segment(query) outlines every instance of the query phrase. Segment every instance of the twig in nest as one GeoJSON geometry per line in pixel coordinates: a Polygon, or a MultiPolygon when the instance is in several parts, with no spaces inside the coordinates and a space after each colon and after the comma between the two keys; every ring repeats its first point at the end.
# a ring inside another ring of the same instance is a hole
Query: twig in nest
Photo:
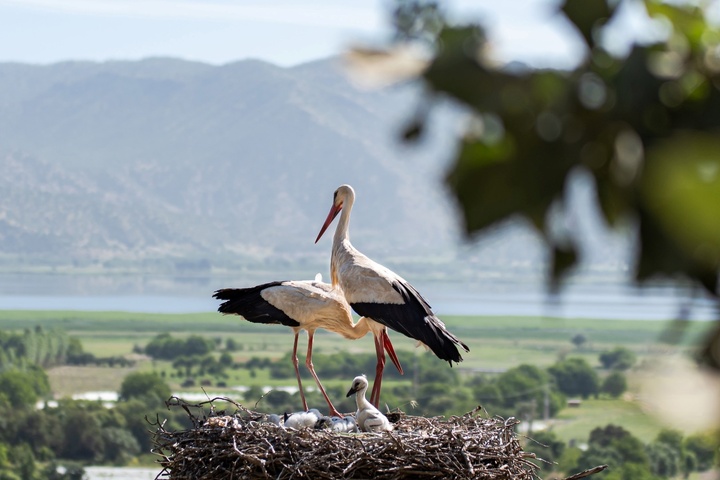
{"type": "Polygon", "coordinates": [[[579,480],[600,472],[608,468],[608,465],[600,465],[578,473],[564,479],[565,480],[579,480]]]}

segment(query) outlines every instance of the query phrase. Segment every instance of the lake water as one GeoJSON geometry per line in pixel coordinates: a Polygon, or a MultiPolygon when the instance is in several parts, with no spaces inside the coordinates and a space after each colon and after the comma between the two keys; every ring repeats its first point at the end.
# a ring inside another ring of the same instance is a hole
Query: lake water
{"type": "MultiPolygon", "coordinates": [[[[637,288],[621,282],[596,284],[578,283],[564,287],[558,296],[550,296],[542,285],[515,279],[475,282],[419,282],[415,285],[439,315],[544,316],[564,318],[651,319],[673,319],[679,316],[696,320],[711,320],[719,318],[715,303],[708,296],[694,295],[689,289],[667,286],[637,288]]],[[[268,279],[186,278],[165,276],[39,275],[14,275],[2,274],[0,278],[0,310],[53,310],[120,311],[156,313],[191,313],[216,311],[218,302],[210,297],[217,288],[253,286],[268,279]]]]}
{"type": "Polygon", "coordinates": [[[154,480],[161,470],[160,467],[152,469],[148,468],[120,467],[106,467],[99,466],[95,467],[85,467],[86,476],[84,477],[88,480],[154,480]]]}

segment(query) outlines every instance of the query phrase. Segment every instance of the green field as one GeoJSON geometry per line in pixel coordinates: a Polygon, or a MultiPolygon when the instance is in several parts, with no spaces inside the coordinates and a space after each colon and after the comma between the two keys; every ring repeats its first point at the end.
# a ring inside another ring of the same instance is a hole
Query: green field
{"type": "MultiPolygon", "coordinates": [[[[639,365],[646,365],[690,350],[710,327],[711,323],[693,322],[686,324],[681,336],[668,334],[679,332],[670,322],[539,318],[521,317],[471,317],[449,316],[443,318],[447,326],[469,346],[471,351],[457,368],[465,376],[500,371],[525,363],[545,367],[566,356],[579,356],[598,366],[598,353],[620,345],[630,349],[637,355],[639,365]],[[588,340],[579,350],[570,341],[576,334],[583,334],[588,340]],[[660,338],[676,338],[674,343],[661,342],[660,338]]],[[[151,314],[111,312],[0,311],[0,330],[16,330],[38,326],[45,328],[60,328],[80,339],[86,351],[101,357],[121,355],[138,359],[135,369],[172,372],[168,362],[153,362],[131,353],[135,345],[143,346],[159,333],[168,332],[178,336],[196,334],[224,340],[231,337],[244,347],[233,355],[238,362],[254,356],[278,359],[291,350],[293,337],[291,330],[282,326],[250,324],[238,317],[215,314],[151,314]]],[[[580,408],[566,408],[552,423],[552,427],[563,440],[586,438],[591,428],[609,423],[621,424],[645,441],[649,441],[661,427],[657,421],[644,413],[636,402],[624,400],[585,400],[580,408]]],[[[131,369],[99,367],[61,367],[50,370],[51,385],[58,396],[86,391],[117,390],[124,377],[131,369]]],[[[342,351],[373,353],[374,347],[371,336],[352,342],[326,332],[317,332],[314,352],[326,354],[342,351]]],[[[272,386],[293,385],[293,381],[269,379],[265,370],[259,370],[253,378],[248,371],[232,370],[228,386],[256,384],[272,386]]],[[[390,334],[397,351],[417,349],[414,341],[396,333],[390,334]]],[[[174,380],[168,375],[173,390],[179,389],[179,379],[174,380]]],[[[307,386],[313,385],[309,375],[303,374],[307,386]]],[[[304,353],[305,336],[299,345],[304,353]]],[[[201,392],[200,386],[186,390],[201,392]]],[[[433,353],[420,350],[418,354],[429,355],[433,353]]],[[[637,387],[631,382],[631,391],[637,387]]]]}
{"type": "MultiPolygon", "coordinates": [[[[472,349],[461,365],[464,369],[489,369],[508,368],[521,363],[530,363],[542,366],[552,364],[558,356],[570,354],[583,356],[595,362],[598,352],[620,344],[631,349],[641,357],[659,355],[685,348],[695,343],[710,327],[709,323],[689,322],[679,343],[673,344],[658,343],[661,337],[679,330],[668,321],[639,321],[541,318],[529,317],[476,317],[448,316],[442,318],[448,327],[472,349]],[[583,334],[589,340],[582,350],[577,350],[570,341],[575,334],[583,334]]],[[[244,353],[250,356],[281,357],[292,345],[292,330],[281,326],[251,324],[236,316],[225,316],[214,313],[190,314],[153,314],[114,312],[24,311],[0,311],[0,330],[17,330],[39,326],[46,328],[60,328],[81,339],[87,351],[101,356],[129,354],[135,344],[144,345],[156,334],[166,332],[178,335],[199,334],[214,338],[233,338],[245,346],[244,353]]],[[[319,331],[316,337],[315,352],[330,353],[341,350],[372,352],[374,347],[370,336],[353,342],[346,341],[333,334],[319,331]]],[[[414,350],[415,341],[396,333],[390,333],[398,350],[414,350]]]]}
{"type": "Polygon", "coordinates": [[[581,406],[577,408],[565,408],[552,422],[552,428],[561,440],[568,442],[572,440],[583,441],[587,438],[588,432],[597,426],[609,424],[619,425],[628,430],[644,442],[649,442],[656,437],[662,426],[655,418],[645,413],[637,402],[620,399],[614,400],[604,399],[600,400],[589,399],[582,402],[581,406]]]}

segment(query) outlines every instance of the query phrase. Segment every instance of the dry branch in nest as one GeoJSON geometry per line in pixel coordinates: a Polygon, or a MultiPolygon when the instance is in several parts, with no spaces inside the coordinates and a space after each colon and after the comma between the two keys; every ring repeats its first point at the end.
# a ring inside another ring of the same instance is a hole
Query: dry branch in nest
{"type": "Polygon", "coordinates": [[[339,479],[360,478],[385,479],[434,478],[504,480],[531,480],[536,478],[537,466],[529,460],[535,456],[523,451],[513,430],[516,419],[482,418],[477,409],[465,415],[447,419],[408,416],[400,412],[388,415],[395,427],[393,432],[373,433],[338,433],[321,429],[287,429],[267,421],[267,415],[252,411],[226,398],[216,398],[193,406],[174,396],[168,403],[168,408],[184,408],[195,427],[182,431],[168,431],[160,421],[156,424],[153,452],[162,457],[159,461],[163,469],[157,477],[175,480],[264,479],[339,479]],[[214,411],[215,401],[227,402],[236,409],[232,414],[214,411]],[[210,414],[203,409],[209,405],[210,414]]]}

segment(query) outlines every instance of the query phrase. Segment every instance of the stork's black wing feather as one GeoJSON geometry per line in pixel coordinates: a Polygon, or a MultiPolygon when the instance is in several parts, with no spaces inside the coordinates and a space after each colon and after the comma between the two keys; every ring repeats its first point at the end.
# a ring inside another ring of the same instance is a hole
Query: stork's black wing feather
{"type": "Polygon", "coordinates": [[[466,352],[470,349],[454,335],[448,331],[440,319],[435,316],[429,305],[419,293],[408,282],[394,281],[391,286],[403,297],[404,304],[376,303],[370,302],[354,303],[350,305],[358,314],[372,319],[385,325],[390,328],[411,338],[418,340],[426,345],[440,358],[449,362],[459,362],[463,360],[458,348],[459,344],[466,352]]]}
{"type": "Polygon", "coordinates": [[[235,314],[243,316],[247,320],[254,323],[273,324],[281,324],[290,327],[299,327],[300,323],[290,317],[281,310],[267,302],[261,295],[264,290],[282,285],[284,282],[280,281],[276,281],[248,288],[236,289],[230,288],[218,290],[214,293],[213,297],[220,300],[226,300],[219,306],[218,311],[224,314],[235,314]]]}

